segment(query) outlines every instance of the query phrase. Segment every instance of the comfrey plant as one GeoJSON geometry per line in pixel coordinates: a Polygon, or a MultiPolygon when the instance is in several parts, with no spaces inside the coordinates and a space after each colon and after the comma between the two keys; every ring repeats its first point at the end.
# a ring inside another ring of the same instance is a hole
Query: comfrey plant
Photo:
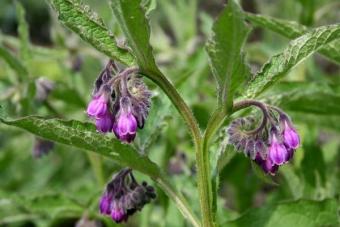
{"type": "MultiPolygon", "coordinates": [[[[211,33],[207,38],[204,49],[199,42],[190,52],[198,52],[188,57],[182,48],[193,40],[178,45],[181,49],[160,69],[158,60],[149,41],[150,37],[149,16],[154,1],[130,0],[110,0],[112,10],[117,28],[126,39],[126,47],[118,43],[110,30],[98,16],[78,1],[68,0],[49,0],[59,15],[59,20],[97,50],[111,59],[95,81],[91,98],[86,111],[92,123],[75,120],[48,119],[32,116],[15,120],[8,120],[0,115],[0,120],[5,124],[25,129],[41,138],[96,153],[106,157],[121,169],[106,186],[101,198],[98,198],[99,210],[86,209],[93,216],[108,216],[118,223],[134,219],[130,217],[157,197],[153,187],[144,182],[139,184],[132,173],[132,169],[148,177],[164,194],[157,194],[160,201],[166,195],[179,210],[188,223],[196,227],[230,226],[250,226],[255,222],[249,217],[239,218],[241,225],[229,220],[225,226],[223,206],[218,201],[223,154],[233,152],[228,149],[218,152],[225,147],[225,143],[214,142],[218,132],[222,133],[229,146],[249,157],[249,163],[257,163],[266,179],[271,179],[272,175],[279,174],[280,167],[292,161],[301,143],[299,133],[292,121],[293,115],[288,116],[289,108],[281,103],[289,102],[289,95],[282,95],[280,89],[269,89],[274,85],[294,67],[318,51],[323,55],[335,61],[340,60],[332,51],[338,46],[331,43],[340,38],[340,25],[336,24],[310,29],[293,23],[244,12],[236,0],[229,0],[227,5],[213,24],[211,33]],[[252,75],[245,57],[244,47],[251,30],[251,25],[267,27],[292,39],[285,49],[270,58],[260,71],[252,75]],[[174,136],[169,141],[171,152],[177,149],[183,151],[186,155],[180,155],[169,164],[169,152],[161,146],[153,146],[151,141],[141,153],[140,145],[152,128],[163,139],[168,139],[155,124],[163,119],[156,114],[152,117],[151,111],[160,110],[164,107],[151,100],[152,93],[144,83],[147,79],[166,95],[169,102],[180,115],[170,114],[181,123],[171,125],[174,136]],[[175,185],[175,175],[190,173],[190,179],[187,183],[195,183],[189,193],[175,185]],[[206,106],[208,120],[202,123],[198,117],[201,112],[194,108],[194,104],[206,105],[205,99],[209,99],[210,106],[206,106]],[[195,163],[194,171],[183,171],[189,168],[182,168],[189,163],[195,163]],[[248,112],[253,106],[260,110],[260,116],[248,112]],[[157,147],[158,156],[149,155],[148,150],[157,147]],[[215,93],[211,92],[213,85],[209,77],[214,77],[216,85],[215,93]],[[177,146],[176,139],[187,140],[184,146],[177,146]],[[195,77],[183,76],[183,72],[188,75],[192,72],[195,77]],[[187,61],[175,64],[178,59],[187,61]],[[185,90],[182,96],[177,89],[185,90]],[[202,84],[208,85],[207,91],[203,88],[202,84]],[[250,224],[242,224],[250,218],[250,224]],[[165,173],[168,165],[170,174],[165,173]],[[180,133],[176,134],[178,124],[180,133]]],[[[96,174],[101,163],[101,159],[90,160],[96,174]]],[[[338,100],[338,95],[327,93],[325,97],[338,100]]],[[[181,42],[183,37],[175,31],[176,41],[181,42]]],[[[311,99],[307,99],[304,107],[309,110],[311,99]]],[[[275,209],[279,212],[284,210],[286,216],[290,209],[289,205],[287,209],[275,209]]],[[[190,1],[180,1],[191,9],[190,1]]],[[[53,86],[45,86],[44,89],[49,93],[53,86]]],[[[266,216],[264,224],[273,223],[266,216]]],[[[325,95],[324,90],[318,90],[320,95],[325,95]]],[[[170,50],[157,49],[157,53],[170,50]]],[[[305,220],[313,219],[309,216],[301,218],[305,220]]],[[[280,214],[275,213],[275,217],[282,219],[280,214]]],[[[295,92],[301,92],[299,84],[295,92]]],[[[241,176],[237,181],[245,181],[241,176]]],[[[180,21],[182,26],[186,21],[180,21]]],[[[325,226],[332,226],[326,222],[325,226]]]]}

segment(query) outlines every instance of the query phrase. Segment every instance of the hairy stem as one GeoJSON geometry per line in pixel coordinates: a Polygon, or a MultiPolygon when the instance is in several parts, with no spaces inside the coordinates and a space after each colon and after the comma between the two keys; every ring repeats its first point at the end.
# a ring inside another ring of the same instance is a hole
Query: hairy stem
{"type": "Polygon", "coordinates": [[[165,179],[165,177],[160,178],[154,179],[158,184],[161,189],[171,198],[173,199],[180,211],[183,215],[185,217],[189,220],[194,227],[200,227],[201,225],[199,221],[196,216],[192,213],[186,201],[180,193],[176,192],[176,191],[165,179]]]}
{"type": "Polygon", "coordinates": [[[198,188],[200,200],[202,223],[203,227],[209,227],[214,226],[213,216],[211,207],[212,201],[212,195],[209,164],[208,153],[203,151],[202,140],[202,136],[200,131],[199,126],[192,112],[174,87],[161,72],[157,70],[158,71],[150,71],[142,72],[142,74],[149,78],[154,82],[164,91],[181,115],[185,121],[192,136],[195,148],[196,160],[197,164],[198,184],[198,188]]]}

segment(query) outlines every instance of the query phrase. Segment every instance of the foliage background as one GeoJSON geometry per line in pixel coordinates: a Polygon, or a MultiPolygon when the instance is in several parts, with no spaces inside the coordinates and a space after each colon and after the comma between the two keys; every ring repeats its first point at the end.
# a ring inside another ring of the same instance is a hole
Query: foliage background
{"type": "MultiPolygon", "coordinates": [[[[295,122],[302,137],[303,145],[296,153],[293,163],[281,168],[279,174],[271,179],[262,176],[253,169],[250,160],[240,154],[235,155],[228,146],[224,157],[227,163],[220,171],[218,222],[238,226],[331,226],[337,226],[339,217],[340,167],[340,66],[316,53],[289,72],[279,83],[260,96],[262,100],[279,106],[287,111],[295,122]]],[[[11,0],[1,0],[0,5],[0,47],[19,59],[20,65],[0,60],[0,114],[14,118],[29,115],[35,115],[88,121],[85,111],[94,80],[108,59],[59,23],[54,12],[44,0],[20,1],[25,8],[27,24],[20,17],[21,10],[11,0]],[[44,102],[36,100],[36,80],[42,77],[55,82],[55,88],[44,102]],[[24,34],[28,24],[28,35],[24,34]]],[[[98,200],[105,183],[118,168],[113,162],[96,154],[85,152],[73,147],[56,144],[52,152],[38,159],[31,156],[35,137],[23,131],[0,124],[0,226],[74,226],[79,219],[95,218],[107,226],[116,226],[111,220],[100,216],[97,210],[98,200]]],[[[151,41],[158,64],[190,105],[202,128],[206,125],[216,100],[215,83],[210,72],[204,44],[209,37],[213,21],[223,8],[224,1],[178,0],[174,1],[159,0],[150,2],[150,8],[157,7],[149,13],[151,28],[151,41]]],[[[183,121],[162,92],[151,82],[147,81],[154,94],[152,110],[145,129],[139,132],[134,146],[142,153],[146,153],[167,172],[169,178],[190,202],[196,213],[199,208],[196,188],[194,154],[191,141],[183,126],[183,121]],[[175,174],[170,171],[174,164],[180,173],[175,174]]],[[[309,27],[316,27],[340,22],[340,3],[332,0],[307,1],[275,0],[242,1],[244,11],[261,14],[297,22],[309,27]]],[[[258,27],[252,31],[245,47],[246,58],[253,73],[272,56],[287,47],[288,39],[270,30],[258,27]]],[[[126,226],[188,226],[176,207],[159,189],[158,199],[132,218],[126,226]]],[[[116,37],[122,37],[107,1],[85,1],[103,20],[116,37]]],[[[215,141],[212,152],[220,151],[219,145],[223,143],[223,135],[215,141]]],[[[6,59],[6,52],[0,50],[1,59],[6,59]]],[[[145,176],[137,173],[139,179],[150,180],[145,176]]]]}

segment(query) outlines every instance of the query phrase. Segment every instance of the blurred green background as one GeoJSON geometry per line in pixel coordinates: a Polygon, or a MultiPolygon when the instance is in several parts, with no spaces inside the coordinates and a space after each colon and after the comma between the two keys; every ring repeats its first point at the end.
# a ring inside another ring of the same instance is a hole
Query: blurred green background
{"type": "MultiPolygon", "coordinates": [[[[227,156],[228,163],[221,171],[219,201],[218,221],[222,223],[237,218],[250,208],[266,207],[279,202],[307,199],[312,201],[339,200],[340,184],[340,112],[319,110],[315,100],[293,95],[301,89],[322,89],[331,91],[340,96],[340,67],[317,54],[292,70],[286,78],[260,97],[265,101],[282,106],[291,116],[302,136],[303,146],[297,151],[292,164],[281,168],[278,175],[273,179],[277,184],[263,180],[253,169],[249,159],[240,154],[227,156]],[[301,108],[301,102],[305,102],[309,108],[301,108]]],[[[18,58],[28,70],[26,78],[19,77],[16,68],[0,58],[0,114],[14,118],[29,115],[36,115],[88,121],[85,110],[90,97],[94,80],[108,59],[59,23],[56,15],[45,0],[19,0],[25,9],[30,41],[28,56],[19,52],[21,43],[18,33],[18,18],[16,6],[12,0],[0,0],[0,46],[18,58]],[[46,90],[47,84],[52,88],[46,90]]],[[[28,133],[0,124],[0,226],[116,226],[110,219],[101,217],[97,211],[98,201],[105,183],[118,168],[110,160],[57,143],[48,154],[37,155],[33,150],[42,142],[28,133]]],[[[154,9],[149,13],[152,28],[151,41],[158,64],[190,105],[202,128],[206,125],[216,101],[215,83],[209,69],[204,43],[209,36],[212,24],[226,2],[214,0],[149,0],[154,9]]],[[[194,155],[190,139],[183,125],[183,121],[164,95],[150,81],[146,81],[154,93],[152,110],[144,130],[140,131],[133,146],[146,153],[165,170],[197,211],[199,207],[194,175],[195,171],[194,155]]],[[[298,22],[309,27],[313,27],[340,22],[340,3],[335,0],[243,0],[241,5],[245,11],[262,14],[298,22]]],[[[245,52],[252,71],[256,72],[273,55],[287,46],[289,40],[268,30],[255,28],[247,41],[245,52]]],[[[174,205],[158,188],[158,197],[156,201],[137,214],[124,226],[188,226],[174,205]]],[[[84,2],[104,20],[105,25],[118,37],[123,39],[106,0],[88,0],[84,2]]],[[[334,100],[316,100],[327,102],[339,111],[340,97],[334,100]]],[[[215,151],[222,138],[216,138],[215,151]]],[[[137,173],[137,179],[149,179],[137,173]]]]}

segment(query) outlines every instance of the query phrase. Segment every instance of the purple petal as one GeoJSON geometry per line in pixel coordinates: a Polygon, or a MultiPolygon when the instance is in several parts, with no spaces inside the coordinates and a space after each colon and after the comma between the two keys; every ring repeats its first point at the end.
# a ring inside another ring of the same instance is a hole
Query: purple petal
{"type": "Polygon", "coordinates": [[[286,162],[287,156],[288,156],[287,151],[287,150],[283,144],[279,143],[279,141],[277,140],[275,135],[273,135],[273,138],[269,148],[269,157],[273,163],[277,165],[281,165],[286,162]]]}
{"type": "Polygon", "coordinates": [[[294,128],[290,127],[288,123],[285,120],[285,128],[283,133],[284,141],[284,142],[289,148],[296,149],[298,148],[300,144],[300,140],[299,136],[295,130],[294,128]]]}
{"type": "Polygon", "coordinates": [[[94,98],[91,100],[87,108],[87,113],[89,116],[97,118],[100,117],[104,116],[107,112],[108,108],[108,103],[107,99],[103,93],[101,96],[94,98]]]}
{"type": "Polygon", "coordinates": [[[109,196],[105,195],[104,194],[101,198],[99,208],[100,208],[100,212],[103,214],[110,215],[111,213],[111,198],[109,196]]]}
{"type": "Polygon", "coordinates": [[[98,131],[105,133],[111,131],[113,127],[113,117],[111,113],[109,112],[107,112],[107,114],[100,118],[96,119],[96,127],[98,131]]]}

